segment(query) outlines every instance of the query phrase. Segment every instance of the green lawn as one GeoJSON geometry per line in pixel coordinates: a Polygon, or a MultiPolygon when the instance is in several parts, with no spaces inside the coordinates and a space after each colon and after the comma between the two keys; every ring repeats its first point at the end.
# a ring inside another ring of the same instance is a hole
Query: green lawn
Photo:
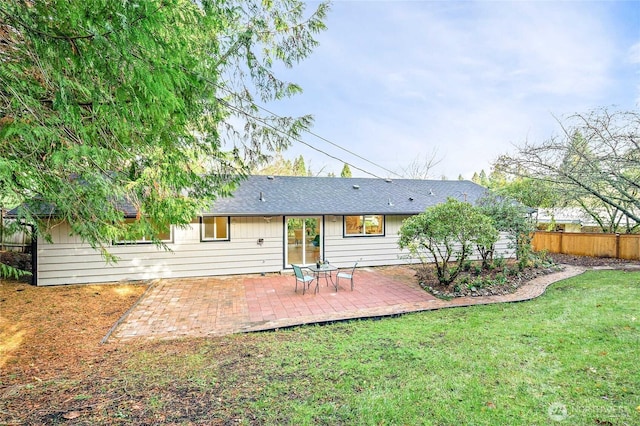
{"type": "Polygon", "coordinates": [[[81,417],[83,422],[202,424],[257,424],[476,425],[625,425],[640,424],[640,274],[617,271],[595,271],[552,285],[542,297],[529,302],[432,311],[373,321],[359,321],[323,326],[306,326],[281,331],[206,339],[192,339],[139,344],[126,353],[117,369],[90,372],[72,382],[50,383],[39,392],[59,392],[61,400],[80,395],[63,409],[96,404],[92,414],[81,417]]]}

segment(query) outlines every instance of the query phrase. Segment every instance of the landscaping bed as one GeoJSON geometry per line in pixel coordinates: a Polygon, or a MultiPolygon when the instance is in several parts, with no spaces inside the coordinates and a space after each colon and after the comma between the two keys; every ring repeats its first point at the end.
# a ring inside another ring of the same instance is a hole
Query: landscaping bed
{"type": "Polygon", "coordinates": [[[445,299],[469,296],[473,297],[503,295],[515,292],[520,286],[537,277],[562,270],[562,266],[555,263],[550,259],[542,263],[520,269],[515,260],[505,261],[504,265],[495,266],[488,270],[482,269],[479,262],[473,262],[463,269],[453,283],[443,284],[438,281],[435,270],[435,265],[417,269],[416,273],[420,286],[427,291],[437,297],[445,299]]]}
{"type": "Polygon", "coordinates": [[[530,266],[523,268],[519,268],[516,260],[507,260],[489,270],[482,270],[479,262],[470,263],[460,274],[454,283],[447,285],[441,284],[437,279],[434,266],[418,269],[416,273],[421,287],[435,296],[446,299],[469,296],[474,297],[484,296],[503,295],[515,292],[520,286],[537,277],[562,270],[564,265],[573,265],[587,268],[608,267],[615,269],[626,269],[636,267],[640,268],[640,262],[631,260],[608,258],[596,258],[592,257],[561,254],[545,254],[530,266]]]}

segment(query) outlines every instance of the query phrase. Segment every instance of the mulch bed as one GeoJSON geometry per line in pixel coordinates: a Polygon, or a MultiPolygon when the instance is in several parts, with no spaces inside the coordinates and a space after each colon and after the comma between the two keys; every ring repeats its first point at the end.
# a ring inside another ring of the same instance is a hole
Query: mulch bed
{"type": "MultiPolygon", "coordinates": [[[[470,271],[460,273],[453,285],[443,285],[437,281],[435,270],[429,269],[425,271],[416,271],[421,286],[427,291],[434,295],[445,299],[469,296],[473,297],[503,295],[513,293],[522,285],[537,277],[549,274],[561,270],[563,265],[570,265],[588,268],[601,268],[606,267],[618,269],[640,269],[640,262],[631,260],[607,258],[599,258],[561,254],[547,254],[550,264],[540,267],[528,267],[515,274],[502,274],[503,270],[483,271],[480,275],[470,271]],[[491,284],[477,286],[472,284],[479,278],[483,278],[485,282],[492,282],[491,284]],[[497,282],[496,277],[498,277],[503,281],[497,282]]],[[[514,270],[516,262],[512,260],[507,262],[506,268],[514,270]]]]}
{"type": "Polygon", "coordinates": [[[558,264],[565,264],[586,267],[586,268],[601,267],[611,267],[615,268],[629,266],[640,266],[640,261],[636,260],[632,260],[611,258],[600,258],[585,256],[580,256],[564,254],[551,253],[547,255],[554,260],[554,262],[558,264]]]}

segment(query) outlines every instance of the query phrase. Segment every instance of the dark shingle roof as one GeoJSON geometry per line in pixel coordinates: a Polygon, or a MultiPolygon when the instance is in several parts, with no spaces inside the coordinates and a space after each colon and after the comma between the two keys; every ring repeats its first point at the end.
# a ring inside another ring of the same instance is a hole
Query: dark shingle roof
{"type": "Polygon", "coordinates": [[[362,214],[417,214],[429,207],[446,201],[448,197],[473,203],[487,192],[485,188],[470,181],[418,180],[404,179],[389,180],[364,178],[306,177],[279,176],[249,176],[245,181],[241,182],[233,197],[218,199],[207,214],[250,216],[255,215],[302,215],[325,214],[341,215],[362,214]]]}
{"type": "MultiPolygon", "coordinates": [[[[390,214],[417,214],[434,205],[444,202],[450,197],[463,201],[474,203],[486,193],[487,189],[470,181],[420,180],[404,179],[388,180],[368,178],[343,178],[329,177],[263,176],[254,175],[241,182],[232,197],[218,199],[213,204],[209,211],[202,213],[229,216],[284,215],[323,215],[390,214]]],[[[135,216],[136,212],[132,205],[123,201],[120,205],[126,216],[135,216]]],[[[41,205],[38,215],[46,216],[55,214],[53,208],[41,205]]],[[[16,217],[18,212],[16,208],[7,213],[7,217],[16,217]]]]}

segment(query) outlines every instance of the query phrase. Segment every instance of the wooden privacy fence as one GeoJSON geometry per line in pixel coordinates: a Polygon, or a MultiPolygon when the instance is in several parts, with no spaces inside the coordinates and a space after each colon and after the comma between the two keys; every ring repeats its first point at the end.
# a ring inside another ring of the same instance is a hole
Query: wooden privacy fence
{"type": "Polygon", "coordinates": [[[538,231],[534,233],[532,244],[534,251],[538,251],[545,250],[551,253],[557,253],[607,258],[616,258],[634,260],[640,260],[640,235],[634,234],[605,234],[583,233],[546,232],[538,231]]]}

